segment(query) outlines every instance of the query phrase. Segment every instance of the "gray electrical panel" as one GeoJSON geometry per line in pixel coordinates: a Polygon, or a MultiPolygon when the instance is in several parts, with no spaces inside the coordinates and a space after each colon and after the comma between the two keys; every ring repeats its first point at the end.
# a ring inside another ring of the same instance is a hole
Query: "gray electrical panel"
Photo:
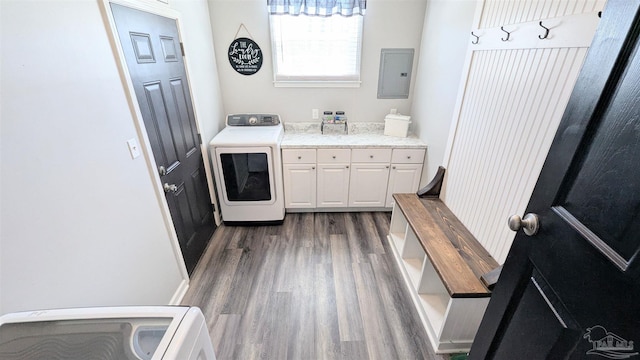
{"type": "Polygon", "coordinates": [[[404,99],[408,98],[409,94],[414,52],[414,48],[387,48],[381,50],[380,65],[378,84],[378,89],[377,98],[384,99],[404,99]]]}

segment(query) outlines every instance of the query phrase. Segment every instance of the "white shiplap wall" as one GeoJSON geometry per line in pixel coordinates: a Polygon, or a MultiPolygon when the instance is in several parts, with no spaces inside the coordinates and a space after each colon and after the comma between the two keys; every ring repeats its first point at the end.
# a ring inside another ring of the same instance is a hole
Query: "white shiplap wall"
{"type": "Polygon", "coordinates": [[[597,12],[603,9],[604,1],[569,1],[565,0],[531,1],[485,1],[476,18],[475,34],[481,36],[477,44],[470,44],[468,54],[468,74],[460,93],[457,110],[452,127],[448,151],[444,161],[447,173],[442,199],[500,264],[504,262],[515,234],[506,227],[506,220],[510,215],[524,212],[571,93],[598,22],[597,12]],[[539,25],[540,20],[550,28],[549,38],[542,40],[537,37],[545,32],[539,25]],[[501,26],[511,32],[508,42],[503,40],[506,35],[501,26]]]}

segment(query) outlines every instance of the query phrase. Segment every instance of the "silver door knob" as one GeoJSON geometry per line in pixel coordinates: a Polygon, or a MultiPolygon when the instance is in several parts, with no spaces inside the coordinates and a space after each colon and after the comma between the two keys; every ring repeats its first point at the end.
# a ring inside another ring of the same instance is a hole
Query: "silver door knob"
{"type": "Polygon", "coordinates": [[[175,184],[171,184],[165,183],[163,186],[165,193],[173,192],[173,193],[177,192],[178,188],[175,184]]]}
{"type": "Polygon", "coordinates": [[[510,230],[517,231],[523,229],[525,234],[529,236],[533,236],[538,232],[539,228],[539,222],[538,215],[533,213],[529,213],[522,218],[518,215],[513,215],[509,218],[508,223],[510,230]]]}

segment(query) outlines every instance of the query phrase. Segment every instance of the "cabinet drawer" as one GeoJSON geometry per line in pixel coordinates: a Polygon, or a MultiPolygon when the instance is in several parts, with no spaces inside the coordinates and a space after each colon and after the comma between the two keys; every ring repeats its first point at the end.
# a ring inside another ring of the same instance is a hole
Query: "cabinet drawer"
{"type": "Polygon", "coordinates": [[[350,161],[351,149],[317,149],[317,163],[349,163],[350,161]]]}
{"type": "Polygon", "coordinates": [[[368,163],[372,162],[379,163],[389,163],[391,159],[392,149],[384,149],[377,148],[373,149],[353,149],[352,154],[351,161],[355,163],[368,163]]]}
{"type": "Polygon", "coordinates": [[[425,149],[393,149],[392,160],[391,158],[391,163],[423,163],[425,154],[425,149]]]}
{"type": "Polygon", "coordinates": [[[282,151],[283,163],[287,164],[306,163],[306,164],[311,163],[316,163],[316,149],[283,149],[282,151]]]}

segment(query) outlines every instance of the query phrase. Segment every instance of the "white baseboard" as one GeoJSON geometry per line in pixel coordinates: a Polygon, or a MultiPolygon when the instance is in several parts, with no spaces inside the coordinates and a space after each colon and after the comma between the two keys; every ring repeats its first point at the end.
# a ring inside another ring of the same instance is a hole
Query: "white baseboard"
{"type": "Polygon", "coordinates": [[[187,279],[183,279],[174,293],[169,303],[169,305],[180,305],[189,287],[189,280],[187,279]]]}

